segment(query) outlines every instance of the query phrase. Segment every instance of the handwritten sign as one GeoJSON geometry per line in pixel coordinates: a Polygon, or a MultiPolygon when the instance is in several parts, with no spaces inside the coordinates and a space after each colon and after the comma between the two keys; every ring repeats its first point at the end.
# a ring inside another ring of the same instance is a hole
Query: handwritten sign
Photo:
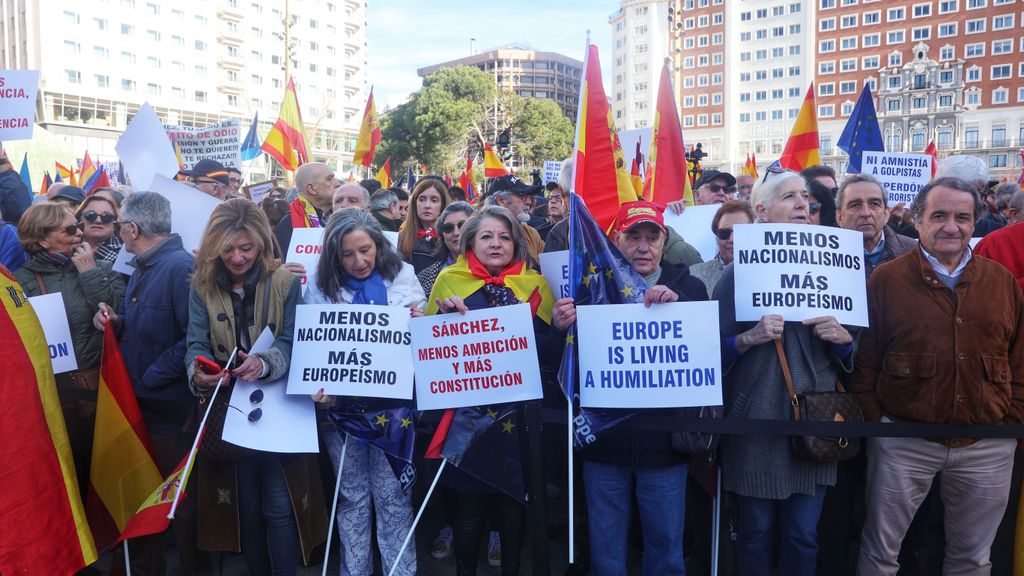
{"type": "Polygon", "coordinates": [[[863,234],[856,230],[797,224],[745,224],[734,226],[734,255],[736,319],[742,321],[756,321],[766,314],[779,314],[786,320],[796,321],[823,316],[833,316],[842,324],[867,327],[868,323],[865,277],[863,270],[863,234]]]}
{"type": "Polygon", "coordinates": [[[296,308],[293,348],[288,383],[288,394],[313,394],[322,388],[328,394],[382,398],[411,399],[413,391],[413,369],[410,352],[409,309],[371,305],[343,305],[301,305],[296,308]]]}
{"type": "Polygon", "coordinates": [[[203,127],[165,126],[166,132],[175,139],[181,154],[182,162],[187,170],[201,159],[213,159],[228,167],[241,168],[240,145],[240,132],[239,119],[233,118],[203,127]]]}
{"type": "Polygon", "coordinates": [[[676,214],[670,209],[666,210],[664,214],[665,225],[674,229],[688,243],[696,248],[700,253],[702,260],[706,262],[715,258],[718,252],[718,246],[710,224],[721,205],[702,205],[700,206],[688,206],[682,214],[676,214]]]}
{"type": "Polygon", "coordinates": [[[543,182],[545,185],[549,182],[553,182],[557,183],[561,169],[561,161],[544,161],[543,168],[543,182]]]}
{"type": "Polygon", "coordinates": [[[410,323],[414,367],[417,375],[416,382],[417,409],[426,410],[504,403],[536,399],[543,397],[531,311],[528,303],[509,306],[471,311],[466,314],[441,314],[413,319],[410,323]]]}
{"type": "Polygon", "coordinates": [[[72,343],[69,325],[61,293],[57,292],[28,298],[41,324],[47,343],[54,373],[57,374],[76,370],[78,366],[74,348],[72,343]]]}
{"type": "Polygon", "coordinates": [[[39,70],[16,70],[0,70],[0,141],[25,140],[31,140],[33,128],[35,123],[36,103],[36,98],[39,82],[39,70]]]}
{"type": "Polygon", "coordinates": [[[577,308],[580,373],[580,399],[582,407],[619,408],[650,408],[722,405],[722,388],[718,308],[716,301],[662,304],[646,307],[642,304],[583,306],[577,308]]]}
{"type": "Polygon", "coordinates": [[[539,256],[542,273],[556,299],[570,297],[569,276],[569,250],[560,251],[545,253],[541,253],[539,256]]]}
{"type": "Polygon", "coordinates": [[[889,207],[902,202],[908,205],[913,201],[920,189],[930,182],[931,176],[932,157],[928,154],[894,153],[871,151],[864,151],[862,159],[862,173],[873,176],[881,182],[887,195],[887,200],[889,207]]]}

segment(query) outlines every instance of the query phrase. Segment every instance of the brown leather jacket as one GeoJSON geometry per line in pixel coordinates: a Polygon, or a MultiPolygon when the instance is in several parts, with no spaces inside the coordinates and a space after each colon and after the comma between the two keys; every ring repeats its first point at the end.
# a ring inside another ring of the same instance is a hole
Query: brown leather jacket
{"type": "Polygon", "coordinates": [[[1011,274],[994,261],[975,255],[963,271],[954,293],[938,277],[919,249],[878,267],[868,280],[869,328],[862,333],[855,369],[849,384],[850,391],[857,394],[867,420],[878,420],[884,415],[896,420],[953,424],[1024,423],[1024,294],[1011,274]]]}

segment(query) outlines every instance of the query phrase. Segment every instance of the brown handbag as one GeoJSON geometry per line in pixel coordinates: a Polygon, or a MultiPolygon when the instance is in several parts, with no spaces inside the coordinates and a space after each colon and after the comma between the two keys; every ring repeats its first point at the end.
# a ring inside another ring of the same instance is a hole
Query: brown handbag
{"type": "MultiPolygon", "coordinates": [[[[207,419],[203,438],[198,447],[197,457],[200,461],[221,463],[234,462],[250,454],[250,450],[223,440],[223,430],[230,401],[230,388],[224,387],[218,395],[210,411],[207,419]]],[[[210,397],[199,397],[197,419],[201,421],[210,397]]]]}
{"type": "MultiPolygon", "coordinates": [[[[795,421],[863,422],[863,414],[854,395],[846,392],[840,383],[836,382],[837,390],[832,392],[817,392],[800,395],[796,393],[781,339],[774,342],[787,387],[795,421]]],[[[861,441],[859,437],[851,437],[792,436],[790,439],[792,451],[801,459],[822,463],[833,463],[853,458],[860,451],[861,441]]]]}

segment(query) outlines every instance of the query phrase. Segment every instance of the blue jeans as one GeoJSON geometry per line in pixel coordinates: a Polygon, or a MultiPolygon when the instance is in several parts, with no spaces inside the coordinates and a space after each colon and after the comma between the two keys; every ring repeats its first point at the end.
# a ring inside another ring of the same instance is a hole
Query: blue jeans
{"type": "Polygon", "coordinates": [[[818,549],[817,526],[827,490],[825,486],[817,486],[814,495],[794,494],[783,500],[776,500],[736,495],[739,514],[738,538],[737,542],[739,573],[745,576],[768,576],[772,574],[775,530],[779,529],[780,537],[779,574],[790,576],[815,576],[818,549]]]}
{"type": "Polygon", "coordinates": [[[279,455],[275,453],[260,452],[236,462],[241,546],[251,576],[292,576],[296,575],[299,549],[298,531],[279,455]]]}
{"type": "Polygon", "coordinates": [[[590,571],[593,576],[617,576],[627,573],[627,541],[631,517],[631,508],[634,492],[638,503],[644,543],[643,574],[650,576],[683,576],[685,572],[683,557],[683,542],[687,465],[659,468],[636,469],[627,467],[583,461],[583,478],[587,503],[591,559],[590,571]]]}

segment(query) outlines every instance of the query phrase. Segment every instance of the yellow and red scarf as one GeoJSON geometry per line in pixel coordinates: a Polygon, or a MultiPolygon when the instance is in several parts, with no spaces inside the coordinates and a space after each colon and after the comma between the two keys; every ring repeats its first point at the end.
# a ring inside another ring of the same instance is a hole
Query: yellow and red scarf
{"type": "Polygon", "coordinates": [[[311,203],[304,197],[300,193],[290,205],[290,218],[293,229],[298,228],[316,228],[322,226],[319,215],[311,203]]]}
{"type": "Polygon", "coordinates": [[[460,255],[454,264],[442,270],[434,284],[427,304],[426,315],[438,313],[437,299],[444,299],[454,295],[464,299],[480,289],[487,283],[508,287],[520,302],[530,303],[536,316],[549,325],[552,319],[552,307],[555,299],[544,277],[535,271],[526,267],[523,261],[513,262],[496,276],[491,276],[471,251],[468,255],[460,255]]]}

